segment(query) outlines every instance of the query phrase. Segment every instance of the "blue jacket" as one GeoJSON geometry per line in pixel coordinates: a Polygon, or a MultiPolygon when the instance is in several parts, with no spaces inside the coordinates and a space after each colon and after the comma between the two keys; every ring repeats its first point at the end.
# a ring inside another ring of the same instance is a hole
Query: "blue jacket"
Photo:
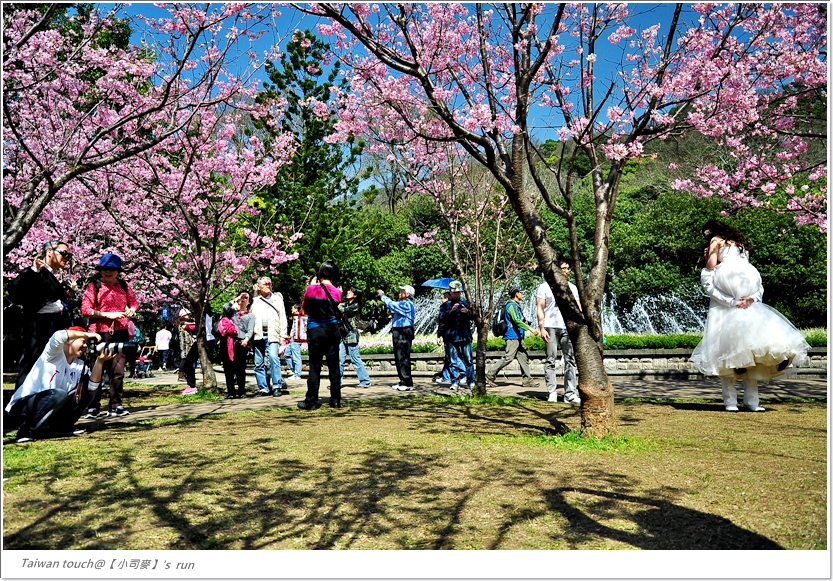
{"type": "Polygon", "coordinates": [[[443,338],[446,342],[459,343],[472,343],[472,333],[470,324],[473,319],[469,305],[465,299],[460,299],[458,309],[452,311],[453,306],[458,303],[451,300],[441,304],[439,312],[440,323],[443,330],[443,338]],[[462,313],[459,308],[464,306],[469,309],[467,313],[462,313]]]}
{"type": "Polygon", "coordinates": [[[397,302],[392,300],[386,295],[381,295],[381,299],[393,315],[392,324],[392,328],[414,327],[415,318],[415,307],[412,301],[409,299],[397,302]]]}
{"type": "Polygon", "coordinates": [[[507,331],[503,338],[506,340],[524,340],[525,330],[532,329],[526,322],[522,312],[518,303],[513,300],[507,303],[506,308],[505,316],[507,323],[507,331]]]}

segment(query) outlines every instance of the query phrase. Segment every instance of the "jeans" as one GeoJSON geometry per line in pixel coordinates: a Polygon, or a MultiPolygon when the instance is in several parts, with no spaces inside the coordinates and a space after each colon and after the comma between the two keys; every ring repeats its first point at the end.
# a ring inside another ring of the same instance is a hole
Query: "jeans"
{"type": "Polygon", "coordinates": [[[558,345],[561,345],[564,368],[564,395],[565,401],[578,398],[577,387],[577,371],[574,350],[568,334],[565,328],[559,328],[547,327],[546,330],[550,336],[550,340],[546,344],[545,380],[549,394],[556,393],[557,385],[556,363],[558,345]]]}
{"type": "Polygon", "coordinates": [[[465,377],[469,385],[473,385],[475,381],[475,372],[473,360],[472,345],[469,341],[460,343],[452,343],[452,348],[453,358],[450,366],[453,382],[458,382],[465,377]]]}
{"type": "Polygon", "coordinates": [[[263,392],[268,392],[270,391],[266,374],[266,356],[268,356],[271,369],[271,379],[272,389],[278,389],[283,387],[283,382],[281,371],[279,352],[279,342],[267,342],[267,338],[253,341],[254,351],[254,367],[256,382],[259,390],[263,392]]]}
{"type": "Polygon", "coordinates": [[[9,413],[9,418],[14,421],[20,419],[17,437],[41,437],[48,436],[50,432],[66,432],[70,431],[94,398],[97,391],[85,391],[78,403],[67,392],[59,389],[48,389],[25,397],[15,402],[9,413]]]}
{"type": "Polygon", "coordinates": [[[294,340],[290,340],[289,344],[288,344],[284,353],[285,362],[292,372],[295,378],[300,378],[302,373],[302,363],[300,343],[295,342],[294,340]]]}
{"type": "Polygon", "coordinates": [[[340,375],[343,380],[344,368],[347,352],[349,352],[351,360],[354,366],[359,382],[362,387],[369,387],[371,384],[370,378],[366,368],[361,358],[358,344],[354,345],[347,345],[342,341],[339,348],[339,363],[340,375]]]}
{"type": "Polygon", "coordinates": [[[318,326],[308,329],[307,339],[308,339],[309,374],[305,399],[306,403],[315,404],[318,400],[321,371],[324,357],[326,358],[330,383],[330,401],[341,401],[341,380],[338,353],[338,346],[341,342],[340,334],[335,324],[330,325],[318,326]]]}

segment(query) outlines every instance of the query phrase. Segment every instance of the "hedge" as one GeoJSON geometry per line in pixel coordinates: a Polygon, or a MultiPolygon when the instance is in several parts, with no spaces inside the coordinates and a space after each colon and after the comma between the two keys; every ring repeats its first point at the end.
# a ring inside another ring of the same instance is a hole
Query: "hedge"
{"type": "MultiPolygon", "coordinates": [[[[702,334],[689,334],[651,335],[632,334],[612,335],[605,336],[605,350],[632,349],[694,349],[700,341],[702,334]]],[[[392,343],[384,341],[361,342],[360,351],[362,355],[383,354],[389,354],[393,353],[392,343]]],[[[823,328],[815,328],[802,331],[811,347],[827,347],[827,331],[823,328]]],[[[412,353],[442,353],[442,349],[433,340],[415,340],[412,346],[412,353]]],[[[529,335],[525,339],[525,343],[528,349],[534,351],[545,351],[545,342],[539,337],[529,335]]],[[[487,344],[487,351],[503,351],[505,347],[505,341],[501,338],[494,338],[490,337],[487,344]]],[[[472,348],[476,349],[476,342],[472,348]]]]}

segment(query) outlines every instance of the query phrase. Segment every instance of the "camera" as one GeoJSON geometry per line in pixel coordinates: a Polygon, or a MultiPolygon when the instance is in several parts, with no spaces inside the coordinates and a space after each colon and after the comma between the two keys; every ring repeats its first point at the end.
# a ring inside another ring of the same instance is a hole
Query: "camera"
{"type": "Polygon", "coordinates": [[[101,353],[104,349],[108,349],[112,352],[118,354],[124,354],[129,359],[138,357],[138,344],[134,342],[101,342],[96,345],[95,348],[96,353],[101,353]]]}

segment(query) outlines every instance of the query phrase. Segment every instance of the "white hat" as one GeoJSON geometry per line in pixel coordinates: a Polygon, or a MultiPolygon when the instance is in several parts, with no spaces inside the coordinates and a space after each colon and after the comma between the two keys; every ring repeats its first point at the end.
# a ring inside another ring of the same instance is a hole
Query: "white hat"
{"type": "Polygon", "coordinates": [[[408,293],[411,298],[415,295],[415,288],[409,285],[404,285],[399,287],[400,290],[403,290],[408,293]]]}
{"type": "Polygon", "coordinates": [[[462,292],[463,290],[463,286],[461,282],[456,280],[454,280],[449,283],[449,291],[452,292],[462,292]]]}
{"type": "Polygon", "coordinates": [[[188,309],[184,308],[183,308],[179,311],[178,316],[181,317],[185,317],[190,315],[190,311],[188,309]]]}

